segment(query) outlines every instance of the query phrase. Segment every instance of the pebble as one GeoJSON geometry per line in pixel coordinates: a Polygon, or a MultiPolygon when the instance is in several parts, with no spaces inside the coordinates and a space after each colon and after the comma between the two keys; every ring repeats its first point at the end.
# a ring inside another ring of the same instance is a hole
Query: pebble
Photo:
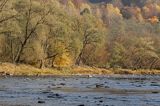
{"type": "Polygon", "coordinates": [[[160,93],[155,91],[151,93],[155,94],[160,93]]]}
{"type": "Polygon", "coordinates": [[[58,85],[63,85],[61,86],[67,85],[65,83],[61,83],[58,85]]]}
{"type": "Polygon", "coordinates": [[[98,102],[102,103],[104,101],[101,100],[98,102]]]}
{"type": "Polygon", "coordinates": [[[96,84],[96,88],[100,88],[104,87],[103,84],[96,84]]]}
{"type": "Polygon", "coordinates": [[[81,105],[77,105],[80,106],[86,106],[83,104],[79,104],[81,105]]]}
{"type": "Polygon", "coordinates": [[[41,104],[45,103],[45,101],[38,101],[39,104],[41,104]]]}
{"type": "Polygon", "coordinates": [[[105,86],[105,88],[111,88],[109,86],[105,86]]]}
{"type": "Polygon", "coordinates": [[[160,85],[155,83],[154,85],[154,83],[149,86],[151,86],[160,87],[160,85]]]}
{"type": "Polygon", "coordinates": [[[46,97],[48,98],[61,98],[63,97],[59,94],[52,94],[48,96],[46,97]]]}

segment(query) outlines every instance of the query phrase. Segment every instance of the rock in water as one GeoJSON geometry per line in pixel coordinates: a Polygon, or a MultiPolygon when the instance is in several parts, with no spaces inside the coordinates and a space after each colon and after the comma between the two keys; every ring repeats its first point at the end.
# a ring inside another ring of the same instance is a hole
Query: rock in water
{"type": "Polygon", "coordinates": [[[96,88],[103,88],[105,86],[102,84],[96,84],[96,88]]]}
{"type": "Polygon", "coordinates": [[[38,101],[39,104],[44,104],[46,102],[44,101],[38,101]]]}
{"type": "Polygon", "coordinates": [[[83,104],[79,104],[81,105],[77,105],[80,106],[86,106],[83,104]]]}

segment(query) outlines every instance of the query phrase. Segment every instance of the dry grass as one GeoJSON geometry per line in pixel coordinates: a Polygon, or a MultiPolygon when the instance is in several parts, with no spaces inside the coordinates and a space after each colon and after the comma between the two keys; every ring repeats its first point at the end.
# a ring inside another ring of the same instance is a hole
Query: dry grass
{"type": "Polygon", "coordinates": [[[48,75],[57,74],[57,75],[61,74],[61,72],[57,70],[45,69],[41,70],[43,69],[39,69],[29,65],[25,65],[21,64],[22,65],[16,65],[8,63],[4,63],[0,64],[0,73],[4,73],[12,75],[29,75],[27,76],[34,75],[48,75]]]}
{"type": "Polygon", "coordinates": [[[43,69],[39,69],[29,65],[19,64],[21,65],[16,65],[9,63],[1,63],[0,66],[0,75],[7,75],[5,74],[12,75],[17,75],[19,76],[24,75],[28,76],[47,75],[65,75],[63,76],[68,75],[88,75],[92,74],[97,75],[103,75],[120,74],[153,74],[160,75],[160,70],[136,70],[120,69],[115,69],[117,70],[110,69],[110,70],[99,68],[84,66],[77,66],[70,68],[65,68],[60,70],[54,69],[49,69],[47,68],[43,69]]]}
{"type": "Polygon", "coordinates": [[[115,69],[117,70],[113,70],[111,71],[115,74],[131,74],[144,75],[160,75],[160,70],[149,70],[145,69],[147,70],[143,69],[136,70],[126,69],[115,69]]]}
{"type": "Polygon", "coordinates": [[[94,74],[101,75],[108,74],[112,74],[114,73],[110,70],[105,69],[101,68],[92,67],[84,66],[77,66],[73,68],[73,74],[80,74],[85,75],[94,74]]]}

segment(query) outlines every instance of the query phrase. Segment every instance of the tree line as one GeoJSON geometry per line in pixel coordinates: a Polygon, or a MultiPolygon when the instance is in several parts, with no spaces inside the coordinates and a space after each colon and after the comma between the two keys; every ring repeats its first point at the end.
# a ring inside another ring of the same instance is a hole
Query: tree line
{"type": "MultiPolygon", "coordinates": [[[[157,13],[157,14],[152,15],[152,17],[145,18],[140,12],[139,7],[124,7],[123,9],[119,9],[119,5],[114,3],[99,5],[91,5],[86,2],[78,2],[78,0],[17,0],[0,0],[0,62],[10,62],[16,64],[27,64],[32,65],[36,67],[42,68],[49,67],[47,68],[62,67],[69,67],[75,65],[86,65],[95,67],[106,68],[116,68],[139,69],[160,69],[160,25],[157,13]]],[[[155,4],[158,6],[160,4],[155,4]]]]}

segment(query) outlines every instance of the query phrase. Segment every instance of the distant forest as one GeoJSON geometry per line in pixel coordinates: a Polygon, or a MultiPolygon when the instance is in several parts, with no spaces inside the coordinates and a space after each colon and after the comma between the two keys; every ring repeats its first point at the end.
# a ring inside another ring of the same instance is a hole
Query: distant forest
{"type": "Polygon", "coordinates": [[[7,62],[15,64],[28,64],[39,68],[70,67],[76,65],[84,65],[101,68],[110,68],[139,69],[160,69],[160,0],[0,0],[0,63],[7,62]]]}

